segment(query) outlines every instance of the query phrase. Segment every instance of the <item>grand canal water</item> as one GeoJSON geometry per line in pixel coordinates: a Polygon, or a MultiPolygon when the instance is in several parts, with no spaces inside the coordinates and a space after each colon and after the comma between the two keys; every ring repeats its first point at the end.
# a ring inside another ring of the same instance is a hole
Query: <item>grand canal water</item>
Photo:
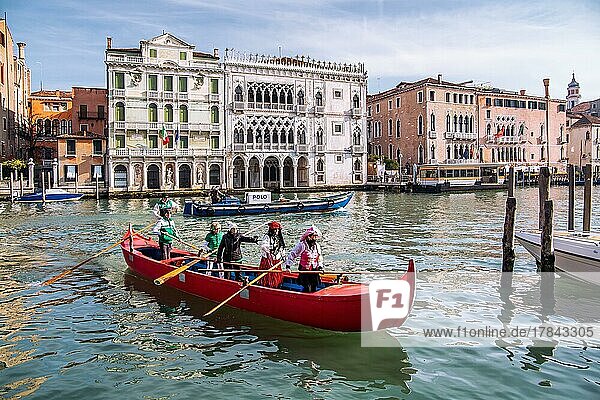
{"type": "MultiPolygon", "coordinates": [[[[167,399],[214,398],[406,398],[410,399],[455,398],[597,398],[600,391],[600,339],[543,340],[495,340],[466,342],[425,339],[416,342],[409,337],[423,328],[506,323],[535,324],[545,320],[598,324],[599,288],[574,282],[563,275],[555,280],[555,295],[549,307],[542,299],[534,262],[525,250],[517,245],[516,275],[510,287],[500,285],[501,243],[505,196],[501,191],[470,194],[435,195],[358,193],[345,210],[327,214],[290,214],[281,217],[289,246],[311,222],[324,231],[323,248],[328,268],[372,268],[395,271],[406,267],[406,258],[413,257],[419,270],[415,307],[405,326],[381,338],[400,345],[388,348],[361,348],[359,336],[314,330],[236,310],[223,309],[215,317],[201,318],[212,304],[155,286],[126,273],[123,258],[117,251],[91,262],[50,287],[40,287],[39,283],[116,241],[130,221],[139,228],[149,223],[152,200],[105,200],[40,206],[0,204],[0,397],[10,399],[167,399]]],[[[518,228],[535,227],[537,219],[537,189],[517,189],[518,228]]],[[[178,214],[175,220],[187,241],[200,240],[208,220],[186,218],[178,214]]],[[[550,191],[555,203],[557,227],[566,227],[567,191],[561,187],[550,191]]],[[[244,230],[269,219],[265,217],[235,219],[244,230]]],[[[600,227],[600,196],[595,193],[593,226],[600,227]]],[[[246,246],[247,261],[258,260],[258,248],[246,246]]],[[[581,211],[576,218],[581,226],[581,211]]]]}

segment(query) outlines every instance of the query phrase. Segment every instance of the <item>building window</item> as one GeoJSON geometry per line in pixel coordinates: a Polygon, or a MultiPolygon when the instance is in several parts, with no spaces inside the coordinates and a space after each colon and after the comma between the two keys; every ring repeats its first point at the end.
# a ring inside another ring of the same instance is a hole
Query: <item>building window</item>
{"type": "Polygon", "coordinates": [[[243,92],[242,87],[238,85],[235,90],[234,99],[234,101],[239,102],[243,102],[243,92]]]}
{"type": "Polygon", "coordinates": [[[361,131],[360,127],[356,126],[353,133],[353,145],[358,146],[362,145],[361,144],[361,131]]]}
{"type": "Polygon", "coordinates": [[[490,105],[491,107],[491,98],[486,98],[485,101],[485,105],[489,107],[490,105]]]}
{"type": "Polygon", "coordinates": [[[388,100],[388,110],[392,110],[393,109],[393,105],[392,100],[388,100]]]}
{"type": "Polygon", "coordinates": [[[188,87],[187,82],[188,81],[187,77],[179,77],[178,82],[178,90],[180,93],[184,93],[188,91],[188,87]]]}
{"type": "Polygon", "coordinates": [[[79,118],[87,118],[87,105],[83,105],[83,104],[79,106],[79,118]]]}
{"type": "Polygon", "coordinates": [[[299,90],[297,97],[297,104],[300,105],[304,105],[304,94],[302,90],[299,90]]]}
{"type": "Polygon", "coordinates": [[[164,76],[163,81],[163,90],[165,91],[172,92],[173,90],[173,76],[164,76]]]}
{"type": "Polygon", "coordinates": [[[447,115],[446,118],[446,132],[450,132],[451,130],[451,119],[450,115],[447,115]]]}
{"type": "Polygon", "coordinates": [[[333,122],[333,134],[336,135],[342,135],[343,133],[343,127],[342,123],[337,122],[333,122]]]}
{"type": "Polygon", "coordinates": [[[189,147],[189,137],[186,135],[182,135],[184,136],[180,136],[179,141],[179,148],[186,149],[189,147]]]}
{"type": "Polygon", "coordinates": [[[150,58],[157,58],[157,49],[150,49],[149,52],[150,54],[150,58]]]}
{"type": "Polygon", "coordinates": [[[69,156],[75,156],[76,154],[76,143],[75,139],[67,139],[66,142],[66,155],[69,156]]]}
{"type": "Polygon", "coordinates": [[[393,134],[393,124],[392,119],[389,119],[388,122],[388,136],[390,136],[390,138],[393,134]]]}
{"type": "Polygon", "coordinates": [[[450,93],[447,92],[446,95],[446,102],[450,103],[448,102],[450,102],[450,95],[451,97],[450,93]]]}
{"type": "Polygon", "coordinates": [[[321,92],[317,92],[315,97],[316,99],[316,106],[323,106],[323,98],[321,92]]]}
{"type": "Polygon", "coordinates": [[[419,114],[418,121],[418,135],[423,135],[423,117],[420,115],[419,114]]]}
{"type": "Polygon", "coordinates": [[[123,89],[125,88],[124,81],[124,73],[122,72],[115,72],[114,77],[114,85],[115,89],[123,89]]]}
{"type": "Polygon", "coordinates": [[[316,145],[321,146],[325,145],[324,144],[324,135],[323,130],[320,126],[317,130],[316,137],[316,145]]]}
{"type": "Polygon", "coordinates": [[[211,79],[210,82],[210,93],[213,94],[218,94],[219,92],[218,83],[219,85],[219,80],[217,79],[211,79]]]}
{"type": "Polygon", "coordinates": [[[158,148],[158,135],[152,134],[153,135],[148,135],[148,147],[151,148],[158,148]]]}
{"type": "Polygon", "coordinates": [[[342,91],[338,89],[334,89],[333,91],[333,95],[334,99],[341,99],[342,97],[342,91]]]}
{"type": "Polygon", "coordinates": [[[453,103],[457,103],[458,101],[458,96],[455,92],[453,95],[453,103]]]}
{"type": "Polygon", "coordinates": [[[115,135],[115,148],[125,148],[125,135],[115,135]]]}
{"type": "Polygon", "coordinates": [[[173,122],[173,107],[171,104],[167,104],[164,108],[164,122],[173,122]]]}
{"type": "Polygon", "coordinates": [[[73,182],[76,180],[77,174],[77,165],[65,165],[65,181],[68,182],[73,182]]]}
{"type": "Polygon", "coordinates": [[[93,155],[102,155],[102,140],[93,140],[93,155]]]}
{"type": "Polygon", "coordinates": [[[97,178],[100,180],[104,179],[103,178],[103,165],[92,165],[91,168],[91,175],[92,179],[96,179],[97,178]]]}
{"type": "Polygon", "coordinates": [[[471,95],[469,96],[470,100],[470,104],[474,104],[474,95],[471,95]]]}
{"type": "Polygon", "coordinates": [[[125,108],[123,103],[117,103],[115,106],[115,121],[125,121],[125,108]]]}
{"type": "Polygon", "coordinates": [[[182,60],[186,60],[187,58],[187,53],[185,52],[180,52],[179,55],[179,59],[182,60]]]}
{"type": "Polygon", "coordinates": [[[211,123],[216,124],[220,123],[219,122],[219,110],[217,106],[212,106],[211,109],[211,115],[210,113],[211,119],[211,123]]]}
{"type": "Polygon", "coordinates": [[[187,123],[188,121],[188,109],[186,105],[181,105],[179,111],[179,122],[183,123],[187,123]]]}
{"type": "Polygon", "coordinates": [[[490,110],[486,110],[486,118],[490,119],[491,117],[491,112],[490,110]]]}
{"type": "Polygon", "coordinates": [[[88,125],[86,124],[80,124],[80,132],[83,132],[84,133],[88,131],[88,125]]]}
{"type": "Polygon", "coordinates": [[[157,89],[157,75],[149,75],[148,78],[148,85],[147,89],[152,91],[156,91],[157,89]]]}
{"type": "Polygon", "coordinates": [[[435,90],[434,92],[433,90],[429,92],[429,100],[431,101],[435,101],[435,90]]]}
{"type": "Polygon", "coordinates": [[[459,94],[459,103],[462,104],[463,102],[463,94],[459,94]]]}
{"type": "Polygon", "coordinates": [[[357,93],[353,97],[353,108],[360,108],[360,99],[357,93]]]}
{"type": "Polygon", "coordinates": [[[400,108],[401,103],[401,99],[402,98],[398,97],[396,99],[396,108],[400,108]]]}
{"type": "Polygon", "coordinates": [[[397,119],[396,122],[396,138],[401,138],[401,123],[400,119],[397,119]]]}
{"type": "Polygon", "coordinates": [[[376,113],[380,113],[380,106],[381,105],[377,104],[375,106],[375,111],[376,113]]]}
{"type": "Polygon", "coordinates": [[[211,149],[219,149],[219,136],[211,136],[211,142],[210,140],[211,145],[211,149]]]}
{"type": "Polygon", "coordinates": [[[324,161],[322,159],[318,159],[316,165],[316,171],[321,173],[324,172],[324,161]]]}
{"type": "Polygon", "coordinates": [[[98,119],[105,119],[105,110],[104,105],[98,105],[97,108],[98,119]]]}
{"type": "Polygon", "coordinates": [[[335,162],[339,164],[343,163],[343,156],[341,155],[336,155],[335,158],[335,162]]]}
{"type": "Polygon", "coordinates": [[[155,104],[151,104],[149,105],[148,114],[148,118],[149,122],[158,122],[157,105],[155,104]]]}
{"type": "Polygon", "coordinates": [[[430,117],[430,126],[431,124],[430,129],[431,131],[435,131],[435,116],[433,112],[430,117]]]}
{"type": "Polygon", "coordinates": [[[424,92],[421,91],[417,92],[417,101],[418,103],[422,103],[423,101],[423,93],[424,92]]]}

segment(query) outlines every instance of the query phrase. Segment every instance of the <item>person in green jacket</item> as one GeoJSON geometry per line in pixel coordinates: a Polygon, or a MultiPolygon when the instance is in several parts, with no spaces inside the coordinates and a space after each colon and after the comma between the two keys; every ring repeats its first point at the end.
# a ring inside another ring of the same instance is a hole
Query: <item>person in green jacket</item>
{"type": "Polygon", "coordinates": [[[153,230],[153,233],[159,235],[159,242],[161,253],[162,260],[171,258],[172,243],[174,239],[179,237],[177,230],[176,230],[174,222],[171,218],[171,209],[164,210],[164,216],[158,221],[153,230]]]}
{"type": "Polygon", "coordinates": [[[163,217],[166,210],[170,210],[172,212],[176,212],[179,207],[174,201],[170,199],[168,194],[163,194],[161,198],[155,205],[153,209],[153,214],[159,219],[163,217]]]}
{"type": "MultiPolygon", "coordinates": [[[[213,221],[210,226],[210,231],[205,235],[205,240],[202,244],[201,249],[198,255],[200,256],[210,254],[214,254],[219,247],[220,244],[223,237],[223,233],[221,230],[221,225],[218,221],[213,221]]],[[[216,269],[219,265],[217,263],[213,263],[212,267],[216,269]]],[[[213,276],[221,276],[222,273],[219,274],[213,273],[213,276]]]]}

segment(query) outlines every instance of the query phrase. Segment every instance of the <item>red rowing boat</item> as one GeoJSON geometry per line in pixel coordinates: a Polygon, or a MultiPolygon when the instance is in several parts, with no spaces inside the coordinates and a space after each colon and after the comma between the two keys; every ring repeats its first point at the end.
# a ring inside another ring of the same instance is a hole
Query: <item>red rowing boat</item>
{"type": "MultiPolygon", "coordinates": [[[[323,285],[314,293],[301,293],[301,287],[296,282],[298,273],[283,272],[284,281],[280,288],[270,288],[254,285],[248,287],[227,303],[229,306],[308,326],[337,331],[357,332],[363,330],[372,330],[370,324],[371,318],[368,285],[352,282],[336,283],[334,278],[326,276],[322,277],[323,285]]],[[[179,249],[173,249],[171,259],[161,261],[158,242],[138,234],[131,235],[128,231],[123,238],[121,245],[126,262],[131,271],[144,278],[153,281],[192,260],[195,254],[179,249]]],[[[178,290],[216,302],[221,302],[242,288],[242,283],[217,277],[206,273],[206,264],[198,259],[198,264],[165,282],[165,284],[178,290]]],[[[407,272],[400,278],[409,284],[410,292],[408,316],[414,299],[415,281],[414,264],[411,259],[407,272]]],[[[248,272],[250,279],[258,274],[248,272]]],[[[262,272],[256,267],[257,273],[262,272]]]]}

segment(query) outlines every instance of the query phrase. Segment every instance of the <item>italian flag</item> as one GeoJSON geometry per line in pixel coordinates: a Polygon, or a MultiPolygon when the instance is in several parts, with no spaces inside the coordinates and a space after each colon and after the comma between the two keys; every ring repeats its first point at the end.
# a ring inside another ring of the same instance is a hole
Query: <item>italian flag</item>
{"type": "Polygon", "coordinates": [[[167,145],[169,142],[169,138],[165,129],[164,124],[160,132],[160,136],[162,140],[163,145],[167,145]]]}

